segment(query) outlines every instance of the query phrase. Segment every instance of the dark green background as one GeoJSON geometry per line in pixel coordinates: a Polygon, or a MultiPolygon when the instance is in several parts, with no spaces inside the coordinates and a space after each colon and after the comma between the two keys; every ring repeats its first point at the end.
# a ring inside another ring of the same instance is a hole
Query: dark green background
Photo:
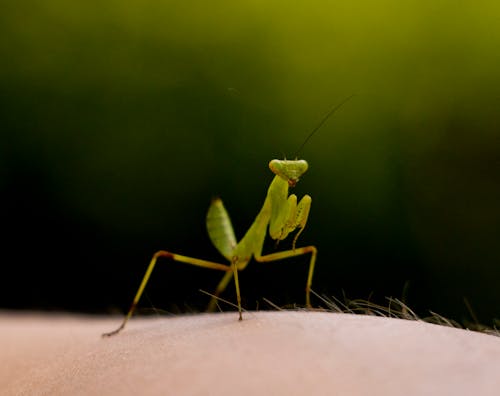
{"type": "MultiPolygon", "coordinates": [[[[325,112],[351,94],[357,94],[319,131],[300,154],[311,166],[295,190],[299,197],[308,192],[313,199],[310,221],[298,244],[316,244],[319,252],[314,288],[318,293],[383,302],[386,296],[402,297],[404,287],[406,302],[424,316],[429,308],[453,319],[470,319],[463,298],[467,299],[482,322],[488,324],[500,314],[500,7],[497,2],[413,1],[205,2],[201,1],[2,1],[0,16],[0,190],[2,225],[0,307],[35,308],[103,312],[127,307],[152,253],[161,248],[196,257],[220,260],[205,234],[204,216],[212,195],[222,196],[240,238],[260,208],[272,175],[266,165],[271,158],[291,157],[325,112]]],[[[208,300],[197,289],[213,290],[221,274],[166,262],[157,269],[142,305],[174,311],[200,308],[208,300]]],[[[303,302],[307,258],[263,265],[253,263],[241,275],[244,305],[251,310],[263,296],[280,305],[303,302]]],[[[224,296],[234,299],[232,286],[224,296]]],[[[289,240],[278,247],[290,248],[289,240]]],[[[276,249],[271,242],[265,251],[276,249]]]]}

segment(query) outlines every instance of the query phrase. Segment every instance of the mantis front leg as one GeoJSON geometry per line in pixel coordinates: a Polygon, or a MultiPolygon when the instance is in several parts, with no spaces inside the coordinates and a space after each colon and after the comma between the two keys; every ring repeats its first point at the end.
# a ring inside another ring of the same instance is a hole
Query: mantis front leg
{"type": "Polygon", "coordinates": [[[309,195],[305,195],[297,205],[297,198],[295,194],[291,194],[281,205],[273,205],[274,210],[270,220],[269,233],[272,238],[278,241],[283,240],[293,231],[298,228],[299,230],[293,240],[292,249],[295,250],[296,241],[303,230],[307,222],[310,210],[312,200],[309,195]]]}

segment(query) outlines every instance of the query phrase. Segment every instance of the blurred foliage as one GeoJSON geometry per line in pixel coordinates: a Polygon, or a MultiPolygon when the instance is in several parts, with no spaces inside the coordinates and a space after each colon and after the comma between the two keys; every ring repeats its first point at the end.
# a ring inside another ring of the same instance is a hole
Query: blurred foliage
{"type": "MultiPolygon", "coordinates": [[[[300,156],[308,160],[311,168],[296,189],[298,196],[309,193],[314,198],[310,221],[299,243],[315,243],[320,251],[314,287],[317,292],[359,298],[401,297],[405,283],[407,303],[418,310],[431,310],[460,319],[468,314],[462,298],[466,297],[484,322],[499,316],[500,296],[497,285],[500,273],[500,6],[497,2],[411,1],[210,2],[102,1],[3,1],[0,7],[0,113],[2,136],[0,147],[0,188],[4,229],[1,303],[7,307],[33,307],[99,310],[128,304],[151,254],[161,248],[195,256],[218,259],[205,234],[204,217],[211,196],[222,195],[240,238],[257,214],[272,176],[266,167],[269,159],[292,155],[327,110],[350,94],[356,94],[307,145],[300,156]]],[[[252,265],[241,276],[248,309],[255,307],[255,299],[265,296],[277,303],[302,302],[307,260],[266,266],[252,265]]],[[[198,287],[211,291],[220,275],[168,264],[153,277],[149,303],[161,307],[199,299],[198,287]]]]}

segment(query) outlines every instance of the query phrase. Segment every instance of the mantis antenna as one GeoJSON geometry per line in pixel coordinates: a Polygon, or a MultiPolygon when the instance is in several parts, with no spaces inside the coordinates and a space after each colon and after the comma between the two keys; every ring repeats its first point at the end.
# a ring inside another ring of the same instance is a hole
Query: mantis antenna
{"type": "Polygon", "coordinates": [[[317,126],[311,131],[302,144],[296,152],[294,156],[296,158],[298,158],[298,155],[302,150],[306,144],[310,139],[323,125],[329,118],[347,102],[355,96],[355,94],[352,94],[333,107],[321,120],[317,126]]]}

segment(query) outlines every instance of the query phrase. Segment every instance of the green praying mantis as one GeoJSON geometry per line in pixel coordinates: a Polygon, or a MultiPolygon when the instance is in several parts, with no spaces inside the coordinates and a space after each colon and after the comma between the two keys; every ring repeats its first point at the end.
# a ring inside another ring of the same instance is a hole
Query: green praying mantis
{"type": "MultiPolygon", "coordinates": [[[[220,198],[213,199],[209,207],[206,219],[206,224],[209,237],[214,246],[227,260],[230,264],[224,264],[182,255],[163,250],[158,251],[153,255],[130,307],[121,324],[116,330],[103,334],[103,336],[111,336],[120,332],[124,327],[133,314],[147,284],[153,270],[159,258],[163,258],[199,267],[225,272],[215,291],[208,306],[208,311],[216,310],[217,298],[226,288],[230,281],[234,278],[239,316],[242,321],[242,307],[238,273],[246,268],[252,257],[256,261],[262,263],[275,261],[303,255],[310,254],[309,267],[306,284],[306,306],[311,308],[310,293],[317,254],[317,250],[315,246],[296,247],[296,241],[306,226],[311,206],[311,197],[306,193],[298,203],[296,194],[289,194],[289,188],[295,186],[301,177],[308,169],[308,163],[304,160],[282,160],[274,159],[269,162],[269,168],[275,175],[268,189],[263,205],[252,224],[242,239],[237,243],[230,218],[220,198]],[[263,246],[267,229],[271,238],[278,242],[285,239],[291,233],[298,230],[293,239],[292,249],[268,254],[262,255],[263,246]]],[[[333,113],[352,97],[352,95],[333,108],[311,132],[297,152],[301,150],[309,139],[333,113]]]]}

